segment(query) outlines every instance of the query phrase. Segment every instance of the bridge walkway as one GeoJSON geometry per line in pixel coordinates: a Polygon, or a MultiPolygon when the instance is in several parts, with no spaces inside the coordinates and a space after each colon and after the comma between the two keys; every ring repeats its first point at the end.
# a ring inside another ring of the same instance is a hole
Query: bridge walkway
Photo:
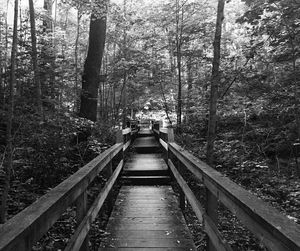
{"type": "Polygon", "coordinates": [[[169,183],[170,181],[169,171],[167,166],[160,151],[159,145],[152,134],[147,130],[142,130],[133,144],[133,149],[124,165],[122,178],[124,184],[121,188],[119,193],[107,226],[108,238],[102,242],[99,251],[112,250],[126,250],[141,251],[147,250],[151,251],[168,250],[196,250],[196,248],[179,205],[178,199],[169,183]]]}

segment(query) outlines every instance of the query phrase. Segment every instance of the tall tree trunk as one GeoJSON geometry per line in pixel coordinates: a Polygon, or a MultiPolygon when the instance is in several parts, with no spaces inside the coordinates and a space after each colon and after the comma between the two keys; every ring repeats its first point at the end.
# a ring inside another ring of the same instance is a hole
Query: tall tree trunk
{"type": "MultiPolygon", "coordinates": [[[[7,81],[6,72],[7,74],[7,67],[8,49],[8,16],[9,0],[7,0],[6,5],[5,22],[5,44],[4,61],[4,70],[5,76],[3,80],[3,87],[5,90],[5,88],[7,81]]],[[[3,93],[3,100],[2,104],[4,108],[6,102],[5,100],[6,98],[5,93],[3,93]]]]}
{"type": "MultiPolygon", "coordinates": [[[[123,79],[124,79],[123,86],[123,97],[122,102],[123,100],[122,119],[122,128],[126,128],[127,107],[127,77],[126,68],[125,71],[123,79]]],[[[127,55],[128,57],[127,50],[127,29],[126,25],[124,25],[123,36],[123,49],[122,47],[124,59],[127,60],[127,55]]],[[[127,0],[123,0],[123,10],[125,23],[126,23],[127,17],[127,0]]]]}
{"type": "Polygon", "coordinates": [[[55,56],[53,40],[53,36],[52,31],[53,33],[52,10],[52,0],[44,0],[44,4],[43,7],[46,14],[45,15],[43,19],[43,32],[45,37],[49,36],[52,38],[50,39],[44,39],[43,44],[42,52],[43,64],[47,67],[42,67],[45,68],[40,76],[40,80],[42,84],[43,94],[46,97],[53,99],[57,96],[57,91],[55,87],[55,56]],[[50,67],[48,66],[46,65],[50,65],[50,67]]]}
{"type": "Polygon", "coordinates": [[[106,32],[106,18],[107,0],[98,0],[91,16],[90,24],[89,39],[89,45],[88,52],[84,67],[84,72],[82,78],[82,91],[81,95],[80,116],[87,118],[91,120],[96,121],[97,117],[97,97],[98,93],[99,77],[102,59],[104,51],[105,40],[106,32]]]}
{"type": "Polygon", "coordinates": [[[127,112],[127,75],[125,71],[124,78],[124,83],[123,98],[123,102],[122,107],[123,105],[122,121],[122,128],[126,128],[126,124],[127,112]]]}
{"type": "MultiPolygon", "coordinates": [[[[5,62],[3,58],[2,52],[0,52],[0,109],[3,109],[4,107],[4,88],[3,73],[3,69],[5,62]]],[[[2,44],[2,20],[0,20],[0,44],[2,44]]]]}
{"type": "Polygon", "coordinates": [[[34,80],[36,89],[37,99],[36,98],[37,102],[38,111],[41,117],[42,119],[43,117],[42,97],[40,78],[40,74],[39,71],[37,55],[36,37],[35,18],[35,13],[34,9],[33,0],[29,0],[30,21],[31,30],[32,50],[32,58],[34,74],[34,80]]]}
{"type": "Polygon", "coordinates": [[[191,56],[190,56],[187,61],[187,82],[188,86],[187,91],[186,111],[185,119],[186,123],[188,123],[191,115],[191,109],[192,103],[191,98],[192,87],[193,89],[192,82],[192,60],[191,56]]]}
{"type": "Polygon", "coordinates": [[[14,87],[16,84],[16,63],[17,41],[17,37],[18,15],[18,0],[15,0],[14,13],[13,39],[11,53],[11,72],[9,86],[9,103],[7,121],[7,155],[5,165],[5,182],[3,190],[1,205],[0,216],[0,223],[4,223],[6,219],[7,202],[8,194],[10,186],[10,181],[12,168],[13,156],[12,127],[14,107],[14,87]]]}
{"type": "Polygon", "coordinates": [[[218,3],[217,15],[215,35],[213,46],[214,46],[214,53],[212,69],[211,89],[210,94],[209,117],[208,129],[207,144],[207,161],[209,164],[213,164],[214,143],[216,135],[217,111],[218,90],[218,86],[220,81],[220,74],[219,70],[220,62],[221,44],[222,28],[222,24],[224,17],[224,12],[225,0],[219,0],[218,3]]]}
{"type": "Polygon", "coordinates": [[[182,114],[182,68],[181,70],[182,64],[182,59],[181,50],[182,42],[183,22],[183,6],[181,6],[181,12],[180,14],[180,9],[179,0],[176,0],[176,57],[177,61],[178,81],[178,85],[177,106],[177,132],[181,134],[181,130],[182,118],[181,120],[182,114]]]}

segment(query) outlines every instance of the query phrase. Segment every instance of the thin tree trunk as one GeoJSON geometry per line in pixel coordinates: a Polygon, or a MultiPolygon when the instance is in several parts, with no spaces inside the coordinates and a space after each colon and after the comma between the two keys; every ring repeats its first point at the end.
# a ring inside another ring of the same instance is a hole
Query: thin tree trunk
{"type": "Polygon", "coordinates": [[[220,74],[219,70],[220,64],[221,43],[222,29],[222,24],[224,17],[224,12],[225,0],[219,0],[218,3],[217,15],[216,26],[215,36],[213,45],[214,47],[214,53],[212,69],[211,89],[210,94],[209,117],[208,129],[207,146],[207,161],[209,164],[213,164],[214,143],[216,135],[217,111],[218,90],[218,86],[220,81],[220,74]]]}
{"type": "Polygon", "coordinates": [[[126,124],[127,110],[127,77],[125,72],[124,77],[124,82],[123,99],[123,105],[122,122],[122,128],[126,128],[126,124]]]}
{"type": "MultiPolygon", "coordinates": [[[[3,72],[3,67],[5,63],[2,56],[2,52],[0,52],[0,109],[4,108],[4,102],[3,104],[4,99],[4,89],[3,72]],[[4,63],[2,62],[4,61],[4,63]],[[3,108],[2,106],[3,105],[3,108]]],[[[0,44],[2,44],[2,20],[0,20],[0,44]]]]}
{"type": "Polygon", "coordinates": [[[18,15],[18,0],[15,0],[14,13],[13,39],[12,45],[11,56],[11,73],[9,85],[9,105],[8,109],[7,128],[7,159],[5,165],[5,182],[3,190],[1,205],[0,216],[0,223],[4,223],[6,219],[7,201],[9,191],[10,187],[10,182],[12,167],[13,156],[12,127],[14,107],[14,87],[16,84],[16,63],[17,41],[17,37],[18,15]]]}
{"type": "MultiPolygon", "coordinates": [[[[180,18],[179,13],[180,15],[179,4],[179,0],[176,0],[176,44],[177,60],[178,80],[178,87],[177,106],[177,132],[181,134],[181,125],[182,105],[182,88],[181,69],[181,54],[182,36],[182,22],[183,16],[181,18],[181,28],[179,27],[180,25],[180,18]]],[[[181,10],[181,14],[183,15],[183,10],[181,10]]]]}
{"type": "Polygon", "coordinates": [[[164,102],[165,112],[171,126],[172,127],[173,127],[172,122],[169,116],[169,111],[168,107],[167,102],[163,88],[161,79],[159,80],[161,92],[163,97],[164,102]]]}
{"type": "MultiPolygon", "coordinates": [[[[7,0],[6,5],[5,22],[5,44],[4,61],[4,70],[3,68],[5,75],[7,72],[7,67],[8,49],[8,14],[7,16],[9,4],[9,0],[7,0]]],[[[5,101],[6,97],[4,92],[3,95],[2,106],[4,107],[6,103],[5,101]]],[[[6,85],[5,85],[7,78],[6,76],[4,80],[3,78],[3,92],[4,90],[6,85]]]]}
{"type": "MultiPolygon", "coordinates": [[[[124,75],[123,96],[123,104],[122,123],[122,128],[126,128],[126,124],[127,108],[127,77],[126,68],[125,71],[124,75]]],[[[126,26],[124,26],[123,35],[123,54],[126,61],[127,59],[127,33],[126,26]]],[[[123,10],[125,22],[126,22],[127,16],[127,0],[123,0],[123,10]]]]}
{"type": "Polygon", "coordinates": [[[29,0],[30,20],[31,31],[32,49],[32,58],[34,74],[34,80],[36,89],[37,99],[37,103],[38,111],[41,117],[42,119],[43,117],[42,97],[40,78],[40,74],[39,71],[37,55],[36,37],[35,18],[35,13],[34,9],[33,0],[29,0]]]}
{"type": "Polygon", "coordinates": [[[74,92],[75,96],[74,103],[74,107],[73,111],[76,112],[78,111],[79,96],[78,89],[78,77],[79,73],[78,58],[78,46],[80,34],[80,21],[81,17],[80,10],[78,7],[77,16],[77,30],[76,35],[74,56],[75,58],[75,90],[74,92]]]}
{"type": "Polygon", "coordinates": [[[187,82],[188,86],[187,91],[186,111],[185,119],[188,124],[191,114],[191,109],[192,103],[191,99],[192,85],[192,60],[190,56],[187,63],[187,75],[188,73],[187,82]]]}

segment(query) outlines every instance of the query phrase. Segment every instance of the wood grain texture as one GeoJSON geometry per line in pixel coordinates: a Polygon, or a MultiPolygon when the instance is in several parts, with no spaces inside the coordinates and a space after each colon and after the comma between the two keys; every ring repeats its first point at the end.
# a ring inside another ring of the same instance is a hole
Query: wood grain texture
{"type": "Polygon", "coordinates": [[[156,140],[154,136],[147,136],[143,137],[137,137],[133,143],[133,147],[136,149],[143,148],[158,148],[159,146],[159,144],[157,140],[156,140]]]}
{"type": "Polygon", "coordinates": [[[14,217],[0,228],[0,251],[12,250],[17,251],[31,250],[31,248],[35,241],[39,240],[56,221],[66,209],[69,206],[77,199],[93,180],[105,167],[123,148],[123,144],[116,144],[108,149],[79,170],[74,174],[54,188],[35,202],[14,217]]]}
{"type": "Polygon", "coordinates": [[[248,229],[252,231],[270,250],[279,251],[296,250],[300,250],[300,227],[295,223],[283,215],[277,210],[261,200],[232,181],[211,167],[183,149],[175,143],[169,143],[169,151],[176,156],[185,167],[195,175],[198,179],[204,183],[207,189],[219,200],[235,215],[245,224],[248,229]]]}
{"type": "Polygon", "coordinates": [[[123,186],[120,191],[115,206],[108,223],[107,230],[110,233],[109,238],[102,243],[99,250],[196,250],[190,233],[188,229],[182,213],[178,206],[178,200],[170,186],[123,186]]]}

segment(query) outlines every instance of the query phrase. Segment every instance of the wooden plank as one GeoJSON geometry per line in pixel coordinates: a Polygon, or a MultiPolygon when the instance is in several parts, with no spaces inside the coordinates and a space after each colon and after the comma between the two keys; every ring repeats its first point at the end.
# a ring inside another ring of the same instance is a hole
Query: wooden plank
{"type": "Polygon", "coordinates": [[[99,251],[116,251],[114,250],[121,251],[191,251],[195,250],[192,248],[188,249],[185,247],[183,248],[181,247],[177,248],[179,247],[166,248],[168,247],[160,248],[139,248],[141,247],[135,248],[131,247],[127,248],[114,248],[111,247],[107,248],[100,248],[99,251]]]}
{"type": "MultiPolygon", "coordinates": [[[[107,231],[112,233],[116,231],[117,230],[149,230],[156,231],[154,230],[165,231],[177,231],[185,229],[187,233],[188,229],[186,228],[184,228],[180,225],[173,226],[175,225],[173,224],[125,224],[127,225],[121,224],[110,225],[107,227],[107,231]]],[[[166,216],[162,217],[165,218],[166,216]]],[[[131,217],[133,217],[132,214],[131,217]]],[[[116,238],[118,237],[113,237],[116,238]]]]}
{"type": "Polygon", "coordinates": [[[214,248],[218,251],[233,251],[233,250],[226,241],[223,237],[219,231],[217,227],[211,219],[206,215],[204,215],[204,227],[205,231],[209,237],[209,238],[212,244],[213,242],[214,248]]]}
{"type": "Polygon", "coordinates": [[[155,129],[152,129],[155,134],[159,135],[159,130],[155,129]]]}
{"type": "MultiPolygon", "coordinates": [[[[181,224],[185,222],[183,220],[179,218],[173,219],[171,219],[168,217],[163,218],[159,217],[111,217],[110,220],[113,225],[114,220],[117,223],[122,225],[123,224],[125,225],[130,223],[131,224],[170,224],[175,222],[176,223],[181,224]]],[[[165,208],[164,209],[165,211],[165,208]]]]}
{"type": "Polygon", "coordinates": [[[159,210],[154,211],[147,210],[149,211],[143,210],[143,212],[136,210],[138,211],[121,212],[123,211],[119,212],[114,211],[112,214],[113,217],[138,217],[157,217],[164,218],[170,216],[168,217],[177,218],[177,217],[180,219],[182,213],[177,212],[173,212],[175,211],[168,213],[167,211],[159,210]]]}
{"type": "Polygon", "coordinates": [[[169,143],[176,141],[175,140],[173,128],[168,128],[167,133],[168,133],[168,137],[167,138],[169,143]]]}
{"type": "MultiPolygon", "coordinates": [[[[209,220],[210,218],[211,226],[215,226],[215,228],[212,228],[217,230],[218,220],[217,209],[218,211],[218,202],[216,197],[211,193],[209,189],[206,188],[206,205],[205,205],[207,217],[209,220]]],[[[219,244],[217,236],[219,236],[214,233],[218,233],[218,231],[211,231],[209,235],[208,234],[207,246],[207,250],[210,251],[216,251],[220,250],[219,244]],[[219,249],[217,249],[218,246],[219,249]]],[[[222,248],[222,250],[225,250],[225,248],[222,248]]],[[[222,244],[221,247],[223,247],[222,244]]]]}
{"type": "Polygon", "coordinates": [[[76,230],[74,234],[71,238],[65,250],[66,251],[75,251],[80,250],[81,245],[85,238],[91,227],[92,222],[94,221],[98,214],[103,204],[112,188],[118,177],[122,169],[123,164],[123,160],[121,160],[114,172],[105,185],[95,200],[93,204],[84,218],[76,230]]]}
{"type": "Polygon", "coordinates": [[[161,144],[164,149],[168,150],[168,144],[161,139],[159,139],[160,144],[161,144]]]}
{"type": "Polygon", "coordinates": [[[102,244],[103,248],[112,246],[120,248],[124,247],[137,248],[164,248],[164,250],[173,249],[178,247],[185,248],[184,250],[196,250],[194,243],[188,229],[181,211],[176,203],[176,197],[170,186],[154,187],[144,186],[136,187],[123,186],[120,191],[115,206],[108,223],[107,230],[110,234],[108,241],[102,244]],[[127,206],[127,203],[136,205],[135,207],[127,206]],[[168,239],[163,237],[171,235],[168,239]],[[145,195],[143,197],[143,191],[145,191],[145,195]],[[146,235],[150,233],[152,235],[146,235]]]}
{"type": "Polygon", "coordinates": [[[159,143],[156,140],[154,136],[146,136],[148,137],[144,137],[136,138],[134,142],[133,141],[133,146],[136,148],[146,148],[146,147],[150,148],[159,147],[159,143]]]}
{"type": "Polygon", "coordinates": [[[139,171],[160,170],[168,170],[168,166],[162,158],[160,154],[138,154],[134,157],[129,157],[124,166],[124,170],[127,171],[134,171],[141,170],[139,171]]]}
{"type": "Polygon", "coordinates": [[[124,247],[137,248],[141,247],[154,248],[159,248],[157,247],[164,248],[169,248],[184,247],[187,249],[194,248],[194,246],[190,239],[176,238],[167,238],[153,239],[149,238],[146,236],[142,237],[144,238],[134,239],[123,239],[117,238],[111,239],[110,243],[109,243],[108,247],[116,247],[120,248],[124,247]]]}
{"type": "Polygon", "coordinates": [[[31,205],[22,211],[6,223],[0,228],[0,250],[16,250],[20,242],[23,246],[22,250],[27,250],[26,247],[31,248],[34,243],[39,240],[56,221],[66,209],[70,205],[71,205],[93,180],[113,158],[117,154],[122,150],[123,146],[122,144],[116,144],[108,149],[79,170],[74,174],[54,188],[31,205]]]}
{"type": "Polygon", "coordinates": [[[149,128],[141,128],[138,133],[138,135],[144,135],[142,136],[146,135],[150,136],[154,134],[153,133],[149,128]]]}
{"type": "Polygon", "coordinates": [[[236,184],[226,177],[192,155],[175,143],[169,143],[169,149],[199,180],[203,181],[207,188],[234,214],[263,242],[266,246],[275,251],[300,250],[300,226],[290,220],[275,209],[252,194],[236,184]]]}
{"type": "Polygon", "coordinates": [[[116,136],[116,143],[122,143],[123,145],[124,141],[124,138],[122,132],[122,130],[118,130],[120,131],[117,131],[116,136]]]}
{"type": "MultiPolygon", "coordinates": [[[[87,211],[87,193],[85,190],[78,198],[76,202],[76,216],[77,224],[80,224],[84,219],[85,215],[87,211]]],[[[79,249],[77,250],[83,251],[87,251],[89,250],[88,241],[89,243],[88,237],[86,234],[85,238],[82,239],[82,242],[79,249]]]]}
{"type": "Polygon", "coordinates": [[[182,238],[189,239],[192,237],[184,230],[179,229],[170,231],[162,230],[131,230],[125,229],[127,230],[121,230],[119,229],[115,231],[115,235],[119,236],[121,238],[131,239],[135,238],[136,239],[143,238],[146,236],[151,239],[178,238],[182,238]]]}
{"type": "Polygon", "coordinates": [[[162,133],[167,134],[168,132],[168,128],[161,128],[159,129],[160,133],[162,133]]]}
{"type": "Polygon", "coordinates": [[[127,128],[122,130],[122,134],[125,135],[131,133],[131,128],[127,128]]]}
{"type": "Polygon", "coordinates": [[[123,151],[126,151],[129,146],[130,146],[131,142],[131,140],[130,140],[126,142],[123,147],[123,151]]]}
{"type": "Polygon", "coordinates": [[[205,213],[204,207],[203,207],[187,184],[183,178],[177,170],[172,161],[170,159],[168,160],[169,166],[177,182],[183,191],[188,201],[196,215],[199,221],[202,222],[203,220],[203,216],[205,213]]]}

